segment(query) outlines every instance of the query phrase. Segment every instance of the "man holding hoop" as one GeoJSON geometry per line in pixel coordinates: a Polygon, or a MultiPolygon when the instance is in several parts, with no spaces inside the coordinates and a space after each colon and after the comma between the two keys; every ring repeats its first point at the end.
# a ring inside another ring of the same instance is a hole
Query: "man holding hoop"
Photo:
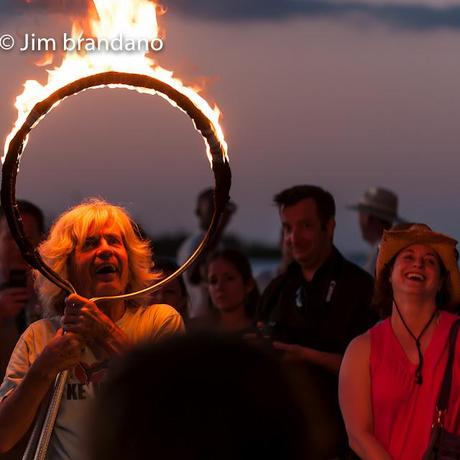
{"type": "Polygon", "coordinates": [[[41,404],[59,372],[70,370],[51,441],[47,458],[72,459],[84,458],[83,443],[85,416],[92,398],[97,391],[111,358],[121,354],[134,343],[147,340],[154,341],[184,331],[181,316],[173,308],[166,305],[147,305],[141,297],[130,301],[114,300],[93,303],[89,298],[116,295],[139,290],[151,284],[156,277],[151,271],[151,256],[148,243],[140,239],[131,220],[124,209],[101,200],[92,199],[73,208],[60,216],[54,224],[47,239],[39,247],[40,254],[49,267],[73,285],[77,293],[67,297],[64,291],[39,274],[36,281],[38,294],[49,318],[33,323],[20,338],[12,355],[0,393],[0,452],[6,452],[22,438],[33,424],[41,404]]]}

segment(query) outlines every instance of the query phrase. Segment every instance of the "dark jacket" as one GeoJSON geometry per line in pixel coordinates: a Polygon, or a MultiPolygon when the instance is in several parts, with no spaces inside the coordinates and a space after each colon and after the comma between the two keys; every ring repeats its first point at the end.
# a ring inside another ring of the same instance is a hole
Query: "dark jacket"
{"type": "MultiPolygon", "coordinates": [[[[295,262],[289,266],[287,272],[272,281],[262,295],[257,314],[258,320],[265,323],[265,335],[274,340],[303,346],[330,353],[343,354],[350,341],[358,335],[363,333],[376,322],[377,317],[370,308],[373,288],[373,278],[366,272],[343,257],[335,247],[330,256],[316,272],[312,280],[308,282],[304,279],[300,266],[295,262]]],[[[302,362],[296,371],[298,383],[305,389],[304,393],[309,421],[306,436],[310,454],[310,460],[328,460],[332,458],[348,458],[349,452],[347,438],[338,403],[338,377],[329,371],[315,364],[302,362]]]]}
{"type": "Polygon", "coordinates": [[[318,270],[309,283],[304,279],[300,266],[295,262],[290,265],[286,273],[274,279],[264,291],[258,308],[257,319],[266,323],[273,339],[289,343],[293,343],[327,352],[343,354],[350,341],[358,335],[363,333],[376,322],[377,317],[370,307],[373,289],[373,278],[366,272],[343,257],[335,247],[330,256],[318,270]]]}

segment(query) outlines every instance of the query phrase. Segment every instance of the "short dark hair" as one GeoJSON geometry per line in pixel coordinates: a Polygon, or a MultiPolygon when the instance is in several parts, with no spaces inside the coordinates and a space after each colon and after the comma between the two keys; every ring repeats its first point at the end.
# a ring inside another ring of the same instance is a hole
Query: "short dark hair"
{"type": "MultiPolygon", "coordinates": [[[[45,231],[45,224],[44,215],[42,211],[39,207],[28,201],[24,200],[18,200],[17,203],[21,215],[25,214],[31,216],[35,221],[40,234],[43,234],[45,231]]],[[[5,213],[4,212],[3,207],[0,206],[0,219],[4,217],[5,213]]]]}
{"type": "Polygon", "coordinates": [[[288,207],[296,204],[302,200],[310,198],[314,200],[317,208],[317,212],[323,228],[325,228],[330,219],[334,219],[336,210],[335,201],[331,193],[318,186],[310,185],[297,185],[282,191],[274,196],[274,202],[279,208],[283,207],[288,207]]]}

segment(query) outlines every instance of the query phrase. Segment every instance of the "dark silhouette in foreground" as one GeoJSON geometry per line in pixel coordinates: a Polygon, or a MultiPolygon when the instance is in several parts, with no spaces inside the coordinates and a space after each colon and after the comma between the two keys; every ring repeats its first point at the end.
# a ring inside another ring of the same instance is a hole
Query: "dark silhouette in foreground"
{"type": "Polygon", "coordinates": [[[165,341],[157,345],[139,348],[126,356],[112,372],[98,399],[90,431],[90,442],[91,459],[184,459],[252,460],[256,458],[293,460],[309,458],[304,445],[306,425],[301,404],[297,398],[297,390],[276,359],[249,344],[226,337],[210,336],[185,336],[165,341]]]}

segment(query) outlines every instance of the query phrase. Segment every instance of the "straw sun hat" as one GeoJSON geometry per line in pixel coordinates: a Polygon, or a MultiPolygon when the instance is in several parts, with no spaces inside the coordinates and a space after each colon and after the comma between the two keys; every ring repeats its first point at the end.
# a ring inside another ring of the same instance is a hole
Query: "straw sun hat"
{"type": "Polygon", "coordinates": [[[457,263],[458,253],[456,249],[457,241],[443,234],[432,231],[430,227],[424,224],[402,224],[385,231],[380,244],[376,267],[376,276],[377,282],[379,282],[384,268],[400,251],[409,246],[415,244],[422,244],[430,247],[437,253],[448,273],[447,286],[453,306],[460,304],[460,274],[457,263]]]}

